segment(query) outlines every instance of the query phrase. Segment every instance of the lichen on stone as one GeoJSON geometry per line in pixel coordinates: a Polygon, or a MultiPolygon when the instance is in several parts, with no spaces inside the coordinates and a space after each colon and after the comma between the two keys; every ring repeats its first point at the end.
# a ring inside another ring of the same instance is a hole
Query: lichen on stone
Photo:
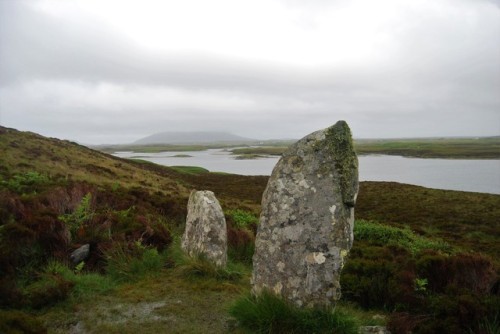
{"type": "Polygon", "coordinates": [[[191,257],[202,256],[216,265],[220,267],[225,267],[227,262],[227,236],[226,223],[223,211],[213,192],[209,191],[192,191],[189,198],[188,205],[188,214],[186,220],[186,227],[181,242],[181,248],[191,257]]]}
{"type": "Polygon", "coordinates": [[[340,298],[341,292],[339,281],[341,270],[348,252],[352,246],[354,217],[353,212],[358,188],[357,159],[352,146],[352,140],[349,128],[345,122],[340,121],[332,127],[312,133],[289,147],[275,167],[270,178],[262,199],[262,211],[257,233],[255,251],[253,259],[252,288],[253,293],[258,294],[264,290],[272,291],[300,307],[330,306],[340,298]]]}

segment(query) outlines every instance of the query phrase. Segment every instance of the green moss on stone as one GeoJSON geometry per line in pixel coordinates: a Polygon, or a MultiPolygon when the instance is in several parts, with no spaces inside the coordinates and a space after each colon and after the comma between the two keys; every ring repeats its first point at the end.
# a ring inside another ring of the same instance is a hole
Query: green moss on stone
{"type": "Polygon", "coordinates": [[[358,190],[358,160],[354,150],[350,128],[345,121],[338,121],[336,124],[327,129],[326,134],[326,140],[328,147],[335,159],[335,166],[340,176],[340,183],[343,202],[347,205],[354,206],[355,202],[355,197],[358,190]]]}

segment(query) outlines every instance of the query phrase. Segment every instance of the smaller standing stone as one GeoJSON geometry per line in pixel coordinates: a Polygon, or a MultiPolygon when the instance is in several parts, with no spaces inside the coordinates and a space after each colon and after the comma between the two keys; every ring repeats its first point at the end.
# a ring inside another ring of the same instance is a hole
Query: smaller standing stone
{"type": "Polygon", "coordinates": [[[213,192],[209,191],[192,191],[189,198],[188,205],[188,212],[186,222],[186,227],[182,239],[181,247],[189,256],[202,256],[220,267],[225,267],[227,262],[227,234],[225,217],[221,207],[213,192]]]}
{"type": "Polygon", "coordinates": [[[77,264],[86,259],[89,255],[90,250],[90,246],[89,244],[85,244],[77,249],[71,253],[70,258],[73,264],[77,264]]]}

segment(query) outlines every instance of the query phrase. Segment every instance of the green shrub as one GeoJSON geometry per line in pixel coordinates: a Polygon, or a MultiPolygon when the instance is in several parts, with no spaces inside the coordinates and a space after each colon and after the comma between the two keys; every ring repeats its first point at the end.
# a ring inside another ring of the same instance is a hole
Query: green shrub
{"type": "Polygon", "coordinates": [[[415,292],[419,292],[424,293],[427,291],[428,279],[424,278],[420,278],[416,277],[414,281],[415,288],[415,292]]]}
{"type": "Polygon", "coordinates": [[[234,210],[230,210],[226,211],[226,215],[227,215],[232,218],[232,220],[236,228],[250,228],[251,225],[256,225],[258,222],[258,218],[252,213],[240,209],[236,209],[234,210]]]}
{"type": "Polygon", "coordinates": [[[91,220],[94,214],[93,210],[91,209],[91,205],[92,197],[91,193],[87,193],[82,199],[80,203],[73,213],[62,215],[58,217],[58,219],[68,225],[70,231],[72,236],[75,236],[79,228],[84,224],[91,220]]]}
{"type": "Polygon", "coordinates": [[[358,333],[359,323],[354,317],[341,310],[333,310],[333,308],[300,309],[288,303],[282,299],[270,293],[264,292],[258,297],[247,295],[237,300],[231,307],[229,311],[230,315],[237,319],[240,326],[256,333],[358,333]]]}
{"type": "Polygon", "coordinates": [[[441,240],[435,239],[431,239],[417,235],[408,228],[400,228],[384,225],[373,221],[357,220],[354,225],[354,234],[355,240],[366,240],[379,245],[391,245],[403,247],[413,254],[415,254],[427,249],[441,251],[445,253],[452,253],[453,251],[452,247],[447,243],[441,240]]]}
{"type": "Polygon", "coordinates": [[[27,172],[23,174],[14,175],[14,176],[6,181],[2,181],[2,185],[6,186],[10,190],[15,192],[19,194],[23,194],[31,192],[36,192],[40,190],[43,186],[48,184],[50,181],[48,177],[33,171],[34,172],[27,172]]]}

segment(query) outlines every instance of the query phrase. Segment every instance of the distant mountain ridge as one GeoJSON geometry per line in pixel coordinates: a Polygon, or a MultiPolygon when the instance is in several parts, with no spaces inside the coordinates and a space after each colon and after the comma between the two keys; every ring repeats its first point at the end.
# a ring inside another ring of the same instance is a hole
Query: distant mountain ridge
{"type": "Polygon", "coordinates": [[[252,142],[257,140],[240,136],[225,132],[217,132],[202,131],[198,132],[166,132],[158,133],[139,139],[132,144],[146,145],[151,144],[192,144],[209,143],[232,142],[252,142]]]}

